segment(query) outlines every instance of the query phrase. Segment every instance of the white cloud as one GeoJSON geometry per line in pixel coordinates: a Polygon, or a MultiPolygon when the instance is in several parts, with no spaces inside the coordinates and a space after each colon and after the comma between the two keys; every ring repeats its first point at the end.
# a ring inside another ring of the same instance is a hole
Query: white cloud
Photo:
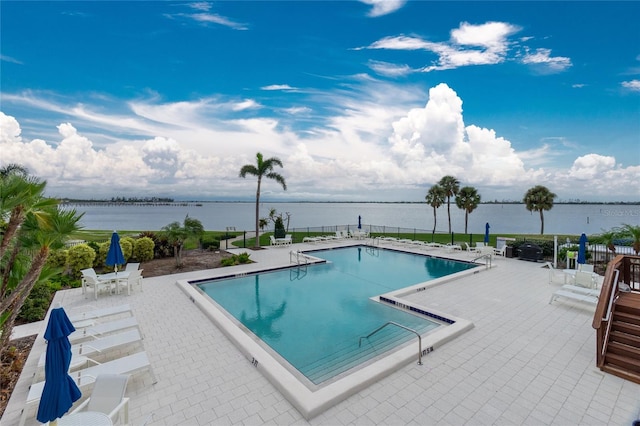
{"type": "MultiPolygon", "coordinates": [[[[233,108],[242,101],[218,97],[163,104],[156,98],[129,102],[130,111],[116,114],[97,112],[99,108],[88,104],[69,107],[40,99],[34,93],[24,101],[48,111],[65,111],[67,117],[57,126],[58,134],[48,140],[25,138],[16,119],[0,112],[0,164],[21,163],[34,174],[47,180],[51,193],[57,196],[108,197],[123,195],[165,195],[180,199],[252,198],[255,182],[238,178],[240,166],[255,161],[255,152],[281,157],[285,166],[283,172],[289,187],[286,193],[276,192],[281,199],[382,200],[422,200],[426,188],[446,174],[454,174],[463,184],[477,187],[485,199],[493,199],[495,193],[518,200],[530,185],[545,184],[564,198],[572,198],[576,194],[589,194],[590,199],[636,200],[639,194],[629,193],[640,177],[640,165],[622,167],[612,158],[584,152],[571,166],[564,169],[557,166],[560,145],[541,139],[541,146],[521,153],[496,130],[483,127],[481,123],[465,124],[462,99],[447,84],[439,84],[426,94],[418,87],[399,86],[369,78],[357,79],[337,90],[310,94],[306,104],[329,110],[329,117],[299,132],[291,130],[281,119],[233,108]],[[109,144],[97,144],[86,128],[99,136],[101,129],[108,129],[109,144]]],[[[308,107],[290,107],[289,114],[309,114],[313,110],[308,107]]],[[[580,143],[570,146],[566,144],[562,156],[579,149],[580,143]]]]}
{"type": "Polygon", "coordinates": [[[552,57],[550,49],[539,48],[533,53],[527,52],[522,59],[522,63],[529,65],[536,66],[539,71],[547,73],[561,72],[572,66],[570,58],[564,57],[552,57]]]}
{"type": "Polygon", "coordinates": [[[297,89],[286,84],[272,84],[274,85],[270,85],[261,87],[261,90],[270,91],[290,91],[297,90],[297,89]]]}
{"type": "Polygon", "coordinates": [[[17,64],[21,65],[24,64],[20,61],[12,57],[5,55],[0,54],[0,61],[3,61],[17,64]]]}
{"type": "Polygon", "coordinates": [[[416,71],[406,65],[399,65],[386,62],[378,61],[369,61],[368,66],[375,72],[380,75],[391,77],[404,76],[416,71]]]}
{"type": "Polygon", "coordinates": [[[632,91],[640,91],[640,80],[637,80],[633,79],[635,80],[625,81],[621,83],[623,87],[632,91]]]}
{"type": "Polygon", "coordinates": [[[372,5],[373,7],[368,14],[368,16],[373,17],[377,17],[386,15],[394,12],[403,7],[407,0],[359,0],[363,3],[368,5],[372,5]]]}
{"type": "MultiPolygon", "coordinates": [[[[450,69],[464,66],[496,64],[504,61],[509,47],[508,37],[521,29],[514,25],[502,22],[489,22],[479,25],[473,25],[463,21],[458,28],[451,30],[450,42],[431,42],[416,36],[395,36],[383,38],[366,47],[370,49],[410,50],[425,50],[435,53],[438,57],[434,64],[425,66],[421,70],[425,72],[450,69]]],[[[383,70],[391,67],[387,66],[383,70]]]]}

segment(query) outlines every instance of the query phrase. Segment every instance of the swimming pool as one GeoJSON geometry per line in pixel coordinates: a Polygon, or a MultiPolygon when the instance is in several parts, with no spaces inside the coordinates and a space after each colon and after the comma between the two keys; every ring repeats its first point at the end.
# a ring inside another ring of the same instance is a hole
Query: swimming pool
{"type": "Polygon", "coordinates": [[[236,276],[223,280],[197,281],[184,288],[192,298],[246,354],[254,366],[260,369],[305,417],[310,418],[347,396],[374,382],[380,377],[417,358],[416,336],[400,328],[390,327],[364,341],[362,348],[358,347],[359,339],[390,320],[418,331],[422,335],[423,349],[429,349],[474,326],[470,322],[402,303],[401,295],[409,291],[422,291],[432,283],[463,273],[472,273],[473,264],[364,246],[346,248],[307,252],[328,262],[320,264],[236,276]],[[389,303],[379,303],[381,293],[389,303]],[[394,355],[391,360],[384,352],[390,352],[394,355]]]}

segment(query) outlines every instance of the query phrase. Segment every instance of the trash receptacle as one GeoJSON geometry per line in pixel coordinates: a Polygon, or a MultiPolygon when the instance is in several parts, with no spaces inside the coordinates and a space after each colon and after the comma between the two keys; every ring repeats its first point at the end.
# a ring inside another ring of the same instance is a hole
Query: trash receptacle
{"type": "Polygon", "coordinates": [[[506,246],[505,253],[505,257],[509,258],[513,258],[514,256],[514,247],[512,246],[506,246]]]}

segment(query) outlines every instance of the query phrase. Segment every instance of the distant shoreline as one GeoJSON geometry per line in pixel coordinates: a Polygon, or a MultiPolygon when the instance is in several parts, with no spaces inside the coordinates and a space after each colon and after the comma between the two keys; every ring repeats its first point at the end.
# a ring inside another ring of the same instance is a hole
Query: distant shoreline
{"type": "MultiPolygon", "coordinates": [[[[256,200],[212,200],[208,201],[202,200],[146,201],[139,200],[133,201],[126,201],[120,200],[116,201],[108,200],[73,200],[63,199],[60,204],[69,205],[116,205],[120,206],[127,205],[158,205],[197,206],[206,203],[235,203],[254,204],[256,200]]],[[[425,202],[413,201],[286,201],[260,200],[264,202],[279,204],[287,203],[292,204],[426,204],[425,202]]],[[[629,202],[619,201],[614,202],[574,201],[562,201],[558,202],[554,202],[554,205],[640,205],[640,201],[633,201],[629,202]]],[[[479,204],[496,205],[524,205],[524,203],[519,201],[504,201],[500,202],[492,201],[487,202],[482,202],[479,204]]]]}

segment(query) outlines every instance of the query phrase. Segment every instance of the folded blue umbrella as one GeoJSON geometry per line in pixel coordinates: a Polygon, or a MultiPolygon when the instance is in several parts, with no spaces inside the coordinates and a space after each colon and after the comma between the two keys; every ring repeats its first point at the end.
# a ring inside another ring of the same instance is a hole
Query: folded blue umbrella
{"type": "Polygon", "coordinates": [[[38,409],[37,420],[43,423],[55,420],[63,416],[82,395],[80,390],[68,373],[72,355],[70,343],[68,337],[75,329],[63,308],[56,308],[51,311],[48,324],[44,336],[47,341],[45,364],[45,383],[38,409]]]}
{"type": "Polygon", "coordinates": [[[109,250],[106,259],[105,264],[109,266],[114,266],[116,273],[117,271],[117,266],[125,264],[124,256],[122,250],[120,246],[120,239],[118,234],[115,230],[112,235],[109,250]]]}
{"type": "Polygon", "coordinates": [[[579,243],[579,247],[577,261],[578,264],[585,264],[586,262],[586,246],[588,241],[586,236],[583,232],[580,237],[579,243]]]}

